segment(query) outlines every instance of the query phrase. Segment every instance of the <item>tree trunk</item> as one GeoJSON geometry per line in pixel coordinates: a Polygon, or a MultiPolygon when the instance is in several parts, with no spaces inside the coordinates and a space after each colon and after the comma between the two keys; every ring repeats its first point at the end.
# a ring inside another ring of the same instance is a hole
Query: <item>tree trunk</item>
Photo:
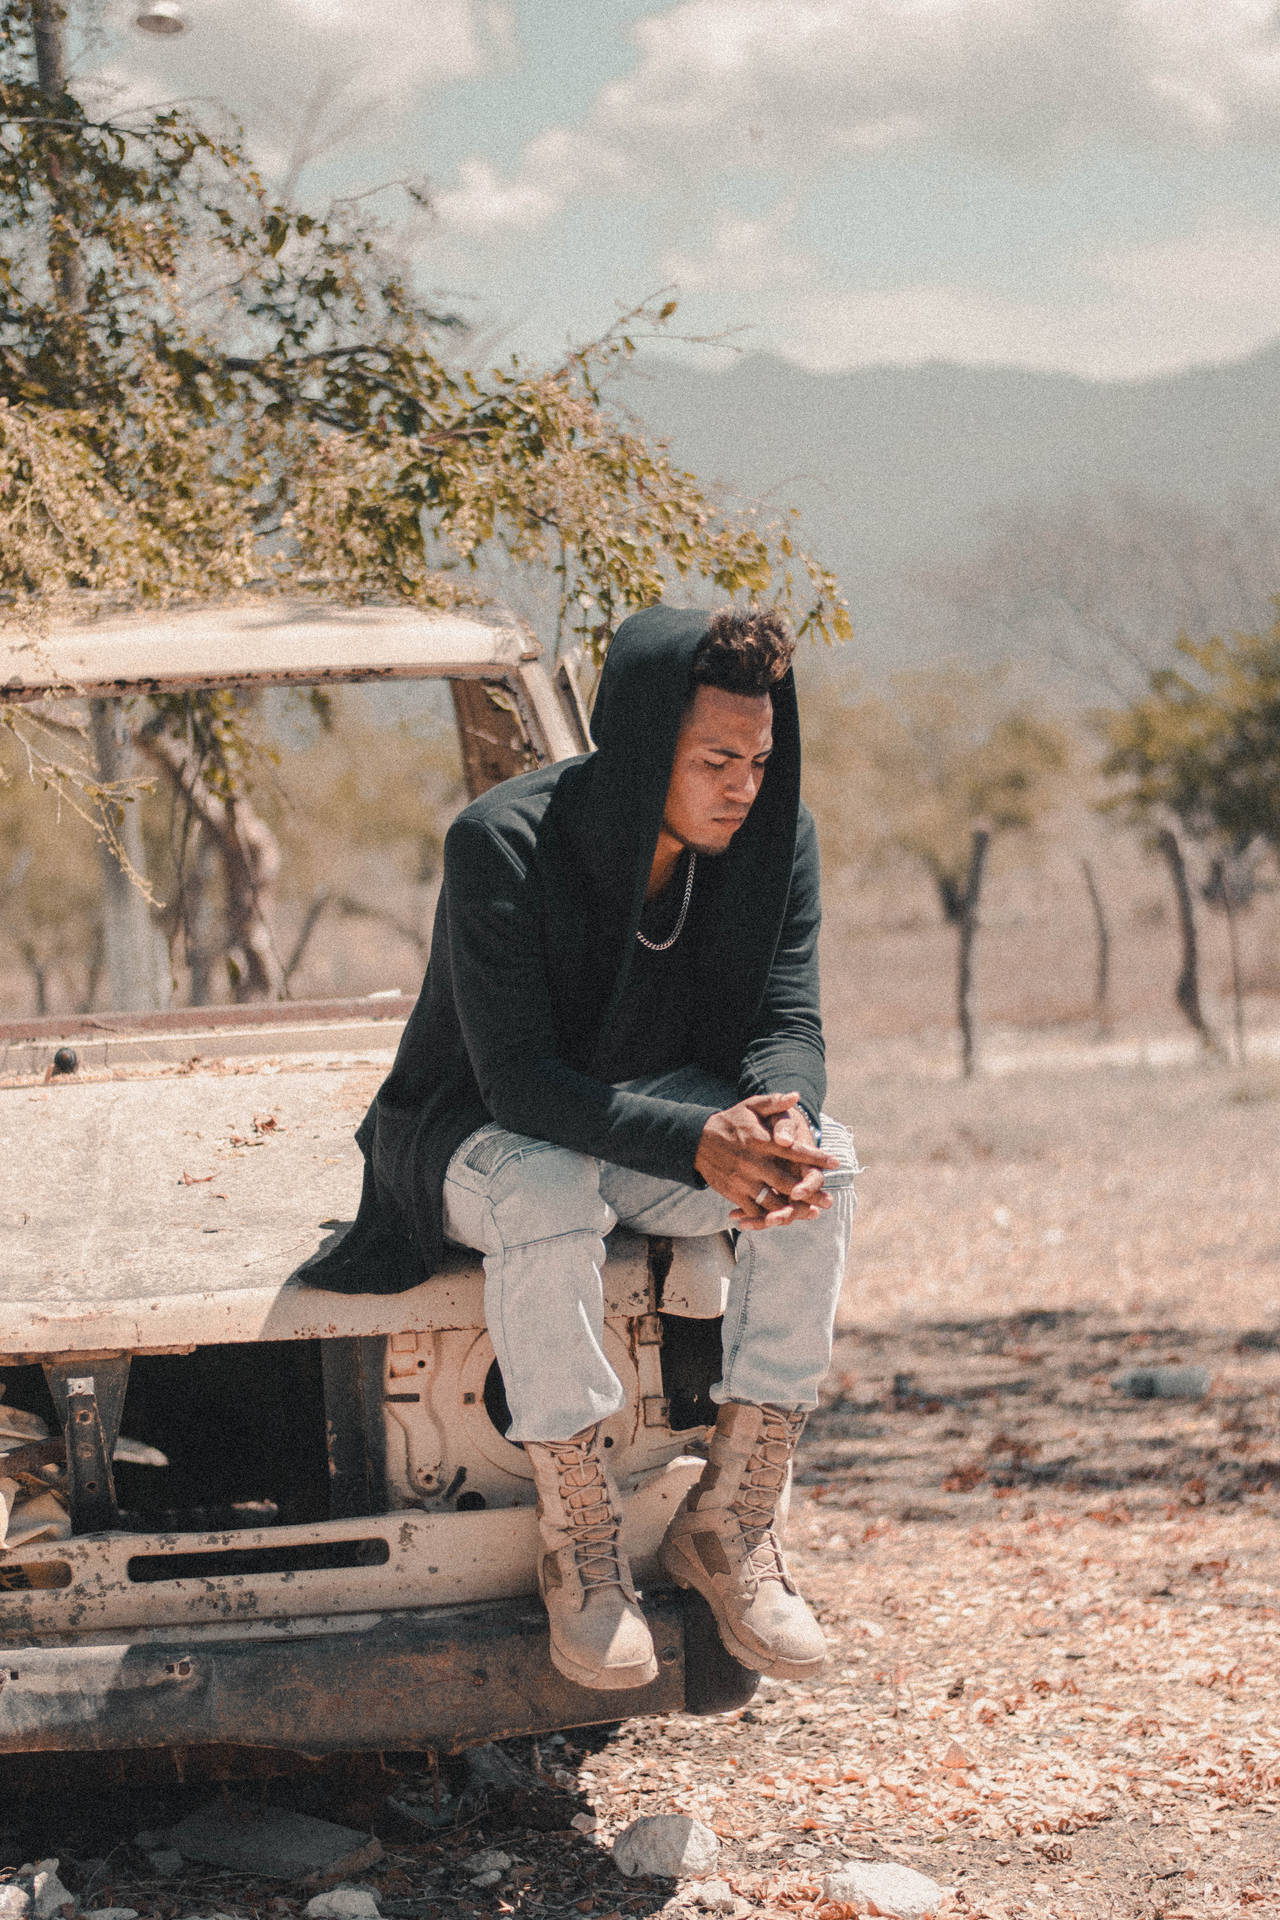
{"type": "Polygon", "coordinates": [[[222,945],[232,984],[232,998],[238,1003],[280,998],[284,992],[284,973],[266,917],[279,878],[280,854],[275,835],[243,795],[224,800],[208,787],[187,747],[165,734],[147,731],[139,739],[143,750],[166,771],[195,813],[222,863],[225,887],[225,927],[222,945]]]}
{"type": "MultiPolygon", "coordinates": [[[[145,857],[138,803],[119,803],[117,820],[115,803],[108,796],[99,804],[105,825],[97,843],[103,894],[104,959],[111,1010],[132,1012],[157,1010],[167,1003],[164,981],[167,970],[161,941],[153,923],[145,889],[145,857]]],[[[131,771],[131,742],[118,702],[97,698],[90,701],[90,725],[99,782],[108,790],[127,785],[131,771]]]]}
{"type": "Polygon", "coordinates": [[[105,938],[103,926],[100,920],[96,927],[88,959],[84,995],[78,1010],[84,1013],[90,1012],[96,1004],[97,992],[105,963],[105,938]]]}
{"type": "Polygon", "coordinates": [[[23,942],[20,951],[24,962],[32,978],[35,1000],[35,1013],[37,1017],[44,1017],[48,1012],[48,972],[45,962],[31,943],[23,942]]]}
{"type": "Polygon", "coordinates": [[[975,1045],[971,1003],[973,945],[978,923],[978,907],[983,873],[990,837],[988,829],[978,828],[973,832],[969,865],[958,925],[957,982],[957,1011],[961,1037],[961,1063],[963,1077],[971,1077],[975,1069],[975,1045]]]}
{"type": "Polygon", "coordinates": [[[1103,902],[1092,865],[1088,858],[1081,858],[1080,864],[1093,913],[1096,941],[1095,1002],[1096,1034],[1099,1039],[1107,1037],[1111,1030],[1109,1006],[1110,952],[1110,933],[1103,902]]]}
{"type": "Polygon", "coordinates": [[[190,1000],[193,1007],[211,1004],[215,989],[214,970],[225,949],[224,931],[215,897],[215,887],[218,853],[208,833],[198,824],[194,836],[194,848],[182,871],[179,896],[179,923],[190,980],[190,1000]]]}
{"type": "Polygon", "coordinates": [[[1246,1059],[1245,1014],[1238,913],[1242,909],[1247,910],[1256,893],[1257,877],[1252,846],[1214,856],[1203,896],[1210,907],[1223,910],[1226,922],[1231,972],[1234,1040],[1238,1063],[1243,1066],[1246,1059]]]}
{"type": "MultiPolygon", "coordinates": [[[[63,42],[65,11],[61,0],[36,0],[31,13],[37,68],[37,83],[42,93],[53,103],[60,102],[66,91],[65,52],[63,42]]],[[[48,259],[50,276],[62,306],[74,313],[82,312],[86,304],[86,282],[83,262],[75,239],[66,233],[50,230],[48,259]]],[[[50,170],[52,178],[60,185],[64,177],[60,162],[50,170]]]]}
{"type": "Polygon", "coordinates": [[[1222,903],[1226,921],[1231,969],[1234,1035],[1237,1062],[1242,1068],[1246,1063],[1245,1015],[1236,904],[1229,878],[1222,890],[1222,903]]]}
{"type": "Polygon", "coordinates": [[[1205,1018],[1200,999],[1198,960],[1198,946],[1193,904],[1182,848],[1175,833],[1166,827],[1157,835],[1157,845],[1168,866],[1176,900],[1181,943],[1181,967],[1175,990],[1176,1004],[1207,1050],[1220,1051],[1220,1044],[1205,1018]]]}

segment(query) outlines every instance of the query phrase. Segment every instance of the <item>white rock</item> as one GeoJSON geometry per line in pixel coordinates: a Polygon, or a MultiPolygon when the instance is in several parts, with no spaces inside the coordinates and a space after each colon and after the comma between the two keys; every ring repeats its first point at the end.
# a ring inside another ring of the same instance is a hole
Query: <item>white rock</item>
{"type": "Polygon", "coordinates": [[[512,1865],[512,1857],[500,1849],[490,1848],[478,1852],[466,1858],[463,1863],[464,1868],[470,1872],[481,1872],[497,1869],[503,1872],[512,1865]]]}
{"type": "Polygon", "coordinates": [[[471,1885],[481,1889],[486,1889],[496,1885],[513,1864],[511,1856],[498,1849],[486,1849],[468,1858],[463,1864],[471,1885]]]}
{"type": "Polygon", "coordinates": [[[829,1900],[851,1902],[871,1902],[880,1914],[899,1920],[911,1920],[934,1913],[945,1894],[945,1888],[914,1869],[894,1863],[849,1861],[824,1877],[823,1890],[829,1900]]]}
{"type": "Polygon", "coordinates": [[[710,1874],[717,1862],[719,1845],[716,1835],[704,1824],[686,1815],[666,1814],[641,1817],[629,1824],[613,1841],[612,1856],[620,1871],[629,1876],[650,1875],[674,1878],[700,1877],[710,1874]]]}
{"type": "Polygon", "coordinates": [[[30,1895],[24,1887],[12,1882],[0,1884],[0,1920],[25,1920],[31,1909],[30,1895]]]}
{"type": "Polygon", "coordinates": [[[32,1885],[32,1920],[54,1920],[64,1905],[78,1906],[75,1896],[60,1881],[57,1871],[59,1863],[56,1857],[36,1862],[32,1885]]]}
{"type": "Polygon", "coordinates": [[[366,1889],[347,1886],[340,1886],[313,1896],[303,1909],[306,1920],[380,1920],[380,1911],[375,1895],[366,1889]]]}
{"type": "Polygon", "coordinates": [[[727,1881],[720,1879],[711,1879],[703,1882],[697,1892],[697,1902],[703,1909],[720,1913],[732,1913],[738,1905],[737,1898],[727,1881]]]}

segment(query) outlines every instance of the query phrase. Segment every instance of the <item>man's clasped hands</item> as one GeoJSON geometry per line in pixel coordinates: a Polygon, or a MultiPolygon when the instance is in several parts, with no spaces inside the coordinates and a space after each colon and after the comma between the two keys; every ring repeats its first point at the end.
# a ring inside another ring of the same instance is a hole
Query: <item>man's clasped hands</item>
{"type": "Polygon", "coordinates": [[[695,1159],[695,1168],[707,1185],[735,1203],[731,1223],[738,1229],[757,1230],[813,1219],[833,1203],[824,1189],[824,1174],[839,1168],[838,1158],[819,1149],[809,1121],[794,1092],[753,1095],[711,1116],[704,1127],[695,1159]]]}

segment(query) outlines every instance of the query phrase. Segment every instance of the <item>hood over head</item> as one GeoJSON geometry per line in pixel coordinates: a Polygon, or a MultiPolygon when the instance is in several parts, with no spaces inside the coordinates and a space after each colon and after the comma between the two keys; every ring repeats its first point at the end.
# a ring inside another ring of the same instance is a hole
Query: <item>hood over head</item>
{"type": "MultiPolygon", "coordinates": [[[[623,993],[663,813],[681,719],[693,689],[693,657],[712,620],[709,612],[658,605],[628,617],[616,630],[603,668],[591,721],[596,750],[585,764],[570,829],[578,861],[587,874],[598,926],[618,957],[611,1006],[623,993]]],[[[722,855],[700,858],[696,885],[708,909],[702,924],[721,924],[732,943],[732,953],[718,939],[708,964],[763,981],[777,942],[789,893],[799,802],[800,748],[794,677],[790,671],[772,691],[774,748],[749,816],[722,855]]]]}

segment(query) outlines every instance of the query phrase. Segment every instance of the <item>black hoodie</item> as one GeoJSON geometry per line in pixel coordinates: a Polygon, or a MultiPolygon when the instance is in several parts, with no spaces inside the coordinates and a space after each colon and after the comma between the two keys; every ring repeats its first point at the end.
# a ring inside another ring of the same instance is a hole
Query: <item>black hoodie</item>
{"type": "MultiPolygon", "coordinates": [[[[596,752],[505,781],[465,808],[448,831],[430,964],[391,1070],[356,1135],[367,1161],[360,1215],[348,1236],[306,1269],[311,1284],[339,1291],[395,1291],[418,1283],[438,1266],[443,1246],[442,1186],[449,1159],[465,1137],[487,1122],[664,1178],[700,1185],[693,1161],[711,1108],[631,1093],[599,1077],[617,1010],[624,999],[694,657],[709,622],[705,613],[656,606],[622,622],[608,652],[593,715],[596,752]]],[[[826,1089],[817,978],[818,860],[812,819],[799,802],[799,734],[791,674],[774,690],[773,749],[755,804],[724,854],[699,861],[690,980],[694,1063],[749,1094],[794,1090],[814,1117],[826,1089]]]]}

